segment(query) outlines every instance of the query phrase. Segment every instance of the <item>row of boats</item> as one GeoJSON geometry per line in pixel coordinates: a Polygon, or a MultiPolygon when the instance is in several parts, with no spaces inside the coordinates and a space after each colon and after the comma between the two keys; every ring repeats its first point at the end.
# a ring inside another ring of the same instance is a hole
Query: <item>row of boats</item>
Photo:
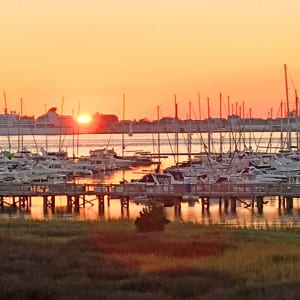
{"type": "Polygon", "coordinates": [[[206,154],[199,155],[188,161],[184,162],[178,163],[163,170],[160,169],[160,164],[153,161],[149,153],[139,152],[129,156],[123,157],[118,156],[113,149],[102,149],[90,150],[89,155],[76,158],[69,158],[66,151],[49,152],[42,148],[40,149],[40,153],[33,153],[25,148],[21,151],[13,155],[9,155],[4,152],[0,152],[0,184],[11,183],[23,183],[38,182],[60,183],[70,177],[80,177],[91,176],[96,173],[139,166],[149,166],[156,163],[156,170],[145,174],[140,178],[134,179],[130,182],[122,181],[123,184],[167,185],[180,184],[203,184],[222,183],[248,184],[281,182],[300,183],[300,154],[295,152],[265,153],[250,153],[238,151],[219,154],[218,155],[206,154]]]}
{"type": "Polygon", "coordinates": [[[258,153],[256,154],[236,151],[232,153],[225,153],[221,155],[205,155],[197,156],[193,159],[185,162],[179,163],[174,166],[169,167],[162,171],[158,169],[155,172],[146,174],[142,178],[132,180],[129,184],[146,184],[150,185],[167,184],[205,184],[222,183],[246,184],[269,183],[300,183],[300,153],[258,153]]]}
{"type": "Polygon", "coordinates": [[[144,153],[138,152],[126,157],[119,157],[113,149],[101,149],[91,150],[88,156],[82,156],[78,158],[68,157],[67,151],[57,151],[49,152],[42,148],[40,149],[40,153],[33,153],[25,148],[23,150],[13,154],[5,152],[0,152],[0,184],[15,183],[51,183],[51,184],[67,182],[70,177],[81,177],[92,176],[96,173],[144,165],[145,166],[151,165],[154,162],[144,153]]]}

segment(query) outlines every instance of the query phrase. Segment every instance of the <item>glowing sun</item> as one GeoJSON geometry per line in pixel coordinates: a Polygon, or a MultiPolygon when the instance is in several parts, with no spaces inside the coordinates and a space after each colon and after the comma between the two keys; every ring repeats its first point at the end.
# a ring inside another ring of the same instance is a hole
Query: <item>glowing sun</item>
{"type": "Polygon", "coordinates": [[[82,115],[77,118],[77,122],[81,124],[86,124],[91,122],[91,116],[86,115],[82,115]]]}

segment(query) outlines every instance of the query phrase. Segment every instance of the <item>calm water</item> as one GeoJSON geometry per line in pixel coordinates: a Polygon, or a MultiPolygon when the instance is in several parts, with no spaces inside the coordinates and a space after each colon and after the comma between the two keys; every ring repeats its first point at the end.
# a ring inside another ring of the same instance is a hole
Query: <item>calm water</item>
{"type": "MultiPolygon", "coordinates": [[[[257,209],[245,208],[243,204],[237,203],[237,209],[233,212],[219,208],[218,201],[213,201],[209,209],[202,211],[201,203],[190,204],[182,202],[180,213],[172,207],[165,208],[168,219],[172,221],[185,222],[193,222],[209,224],[220,224],[262,227],[267,226],[287,226],[300,227],[300,199],[294,200],[294,208],[289,211],[283,208],[279,209],[277,200],[270,198],[268,204],[264,205],[263,213],[258,213],[257,209]]],[[[0,218],[30,218],[34,219],[55,218],[65,218],[86,220],[130,218],[135,219],[139,214],[143,206],[130,201],[129,209],[121,209],[119,200],[111,200],[109,207],[106,198],[104,211],[99,211],[96,199],[90,198],[94,205],[87,205],[78,211],[68,211],[66,205],[66,199],[62,197],[56,197],[56,207],[54,211],[50,209],[44,211],[41,198],[32,198],[32,206],[27,210],[18,210],[5,209],[0,214],[0,218]]],[[[107,147],[112,148],[118,153],[122,153],[122,135],[81,135],[77,141],[77,137],[69,136],[60,137],[56,136],[24,136],[22,140],[15,135],[9,138],[2,136],[0,140],[3,150],[9,150],[9,142],[12,151],[16,151],[23,145],[33,152],[38,152],[41,147],[47,148],[54,151],[58,150],[59,140],[63,145],[63,149],[67,151],[69,155],[88,155],[90,150],[107,147]]],[[[141,177],[145,171],[153,170],[155,166],[149,167],[140,167],[125,171],[121,170],[103,173],[91,178],[75,179],[79,183],[117,183],[124,178],[128,180],[141,177]]],[[[280,134],[272,134],[272,143],[270,143],[270,133],[247,133],[236,138],[242,145],[246,144],[256,150],[266,151],[280,145],[280,134]]],[[[156,154],[158,150],[157,139],[157,134],[143,135],[125,136],[125,152],[131,153],[138,150],[149,151],[156,154]]],[[[160,134],[160,152],[174,153],[176,148],[174,141],[174,134],[160,134]]],[[[207,142],[207,135],[192,134],[192,152],[204,151],[201,141],[207,142]]],[[[188,152],[187,137],[179,134],[179,152],[188,152]]],[[[222,137],[223,151],[230,150],[229,142],[233,138],[223,133],[222,137]]],[[[215,139],[211,150],[219,151],[220,134],[216,132],[212,138],[215,139]]],[[[176,160],[173,155],[162,160],[163,168],[172,165],[176,160]]],[[[188,156],[180,156],[179,161],[186,160],[188,156]]]]}

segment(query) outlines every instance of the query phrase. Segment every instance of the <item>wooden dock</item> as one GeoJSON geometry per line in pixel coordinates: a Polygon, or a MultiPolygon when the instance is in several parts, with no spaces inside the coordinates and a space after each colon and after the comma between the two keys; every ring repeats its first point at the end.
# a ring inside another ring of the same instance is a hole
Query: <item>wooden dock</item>
{"type": "Polygon", "coordinates": [[[300,198],[300,185],[283,183],[271,183],[251,184],[222,182],[224,183],[204,184],[184,184],[162,185],[155,185],[130,183],[122,184],[79,184],[71,183],[59,185],[51,184],[20,184],[0,185],[0,208],[8,207],[27,208],[31,206],[31,199],[34,197],[42,197],[44,209],[55,208],[55,201],[57,196],[64,196],[67,200],[66,206],[70,208],[73,207],[78,210],[87,205],[95,205],[96,201],[100,210],[104,205],[104,199],[107,199],[108,203],[112,199],[119,199],[122,207],[129,207],[129,200],[140,199],[151,200],[159,202],[165,205],[177,205],[184,201],[192,202],[201,201],[203,209],[209,209],[210,204],[212,199],[218,199],[220,206],[229,207],[234,210],[238,201],[246,207],[256,207],[262,211],[266,197],[275,197],[278,201],[278,208],[284,207],[292,210],[294,199],[300,198]],[[93,196],[91,201],[89,196],[93,196]]]}

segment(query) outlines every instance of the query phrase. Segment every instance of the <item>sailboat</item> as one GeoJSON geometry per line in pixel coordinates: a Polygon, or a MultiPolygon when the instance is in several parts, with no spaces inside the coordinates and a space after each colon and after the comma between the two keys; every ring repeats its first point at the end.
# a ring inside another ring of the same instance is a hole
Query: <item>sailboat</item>
{"type": "Polygon", "coordinates": [[[9,153],[11,152],[11,146],[10,135],[10,131],[9,127],[10,129],[9,119],[9,115],[7,111],[7,107],[6,94],[4,90],[3,94],[4,93],[5,110],[6,119],[7,123],[7,137],[8,141],[9,153]]]}
{"type": "Polygon", "coordinates": [[[286,98],[287,114],[287,118],[288,122],[287,127],[288,132],[287,143],[287,150],[290,151],[291,151],[292,146],[291,133],[290,115],[289,97],[288,88],[287,71],[287,66],[288,65],[284,64],[284,68],[285,82],[285,88],[286,98]]]}
{"type": "MultiPolygon", "coordinates": [[[[116,155],[114,156],[116,161],[115,160],[116,165],[122,168],[124,168],[132,166],[142,166],[140,165],[146,166],[150,165],[153,163],[152,159],[142,154],[144,154],[142,151],[138,152],[136,152],[132,155],[126,155],[124,154],[125,150],[125,140],[124,131],[122,134],[122,152],[121,156],[116,155]]],[[[125,119],[125,94],[123,94],[123,111],[122,116],[124,122],[125,119]]],[[[130,122],[129,125],[129,131],[128,135],[131,136],[133,135],[132,122],[130,122]]]]}

